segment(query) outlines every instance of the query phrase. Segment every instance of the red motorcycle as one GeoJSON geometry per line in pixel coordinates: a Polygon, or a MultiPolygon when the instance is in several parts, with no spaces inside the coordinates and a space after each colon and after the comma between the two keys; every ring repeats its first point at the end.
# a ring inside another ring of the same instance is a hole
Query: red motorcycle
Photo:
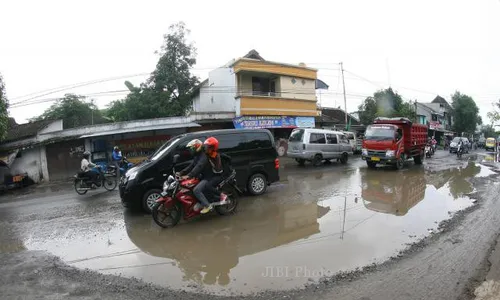
{"type": "MultiPolygon", "coordinates": [[[[178,224],[182,216],[187,220],[199,215],[203,207],[196,198],[193,192],[194,187],[199,183],[199,179],[189,179],[181,181],[179,177],[175,176],[175,170],[173,175],[169,175],[163,186],[163,191],[160,198],[156,202],[152,209],[152,216],[155,222],[160,226],[164,228],[172,227],[178,224]]],[[[231,214],[235,211],[238,204],[237,195],[242,193],[236,185],[236,172],[231,169],[230,175],[225,178],[218,184],[217,189],[224,192],[227,196],[226,201],[211,201],[211,203],[217,213],[221,215],[227,215],[231,214]]],[[[178,154],[174,158],[174,168],[178,158],[178,154]]],[[[209,200],[214,197],[207,197],[209,200]]]]}

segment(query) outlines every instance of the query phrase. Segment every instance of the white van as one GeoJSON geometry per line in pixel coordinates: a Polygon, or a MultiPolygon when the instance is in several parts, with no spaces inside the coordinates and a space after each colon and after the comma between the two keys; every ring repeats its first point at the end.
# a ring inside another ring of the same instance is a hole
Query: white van
{"type": "Polygon", "coordinates": [[[324,161],[330,161],[334,158],[344,164],[347,163],[349,155],[353,155],[353,150],[346,136],[342,132],[322,129],[300,128],[296,128],[291,133],[288,144],[288,157],[294,158],[301,165],[308,161],[312,162],[314,166],[319,166],[324,161]]]}

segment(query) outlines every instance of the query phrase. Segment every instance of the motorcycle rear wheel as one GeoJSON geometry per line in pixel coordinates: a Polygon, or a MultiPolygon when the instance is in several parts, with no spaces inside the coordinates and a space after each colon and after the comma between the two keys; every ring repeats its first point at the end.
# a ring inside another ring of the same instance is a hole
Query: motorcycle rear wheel
{"type": "Polygon", "coordinates": [[[74,183],[74,187],[77,194],[82,195],[86,194],[88,191],[89,190],[83,188],[86,188],[84,184],[83,180],[77,179],[75,179],[74,183]]]}
{"type": "Polygon", "coordinates": [[[169,208],[165,208],[165,202],[156,202],[152,209],[152,215],[153,219],[157,225],[163,228],[168,228],[173,227],[177,225],[181,218],[182,212],[180,203],[177,203],[169,208]]]}
{"type": "Polygon", "coordinates": [[[115,190],[118,184],[117,181],[116,176],[110,177],[112,176],[106,176],[104,179],[102,184],[107,191],[111,191],[115,190]]]}
{"type": "Polygon", "coordinates": [[[225,205],[217,206],[215,208],[216,212],[220,215],[229,215],[234,213],[235,212],[238,205],[238,201],[236,197],[231,197],[229,195],[227,200],[231,203],[229,203],[225,205]]]}

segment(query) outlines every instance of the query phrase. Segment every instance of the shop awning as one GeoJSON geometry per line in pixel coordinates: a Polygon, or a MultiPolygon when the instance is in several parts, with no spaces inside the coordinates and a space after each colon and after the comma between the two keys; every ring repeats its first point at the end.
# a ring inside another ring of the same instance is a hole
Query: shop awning
{"type": "Polygon", "coordinates": [[[192,122],[189,123],[170,124],[168,125],[162,124],[158,125],[154,125],[132,128],[125,128],[114,130],[98,132],[91,134],[81,136],[81,138],[87,138],[103,136],[121,134],[133,132],[138,132],[158,130],[163,130],[181,128],[202,127],[199,124],[192,122]]]}

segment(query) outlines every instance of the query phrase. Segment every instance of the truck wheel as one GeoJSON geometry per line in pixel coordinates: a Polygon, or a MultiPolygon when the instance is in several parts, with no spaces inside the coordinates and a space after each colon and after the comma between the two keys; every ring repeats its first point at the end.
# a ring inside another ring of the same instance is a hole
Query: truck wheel
{"type": "Polygon", "coordinates": [[[320,166],[323,160],[323,158],[321,154],[316,154],[313,159],[312,161],[313,165],[317,167],[318,166],[320,166]]]}
{"type": "Polygon", "coordinates": [[[395,168],[397,170],[401,170],[403,168],[404,164],[404,162],[402,158],[400,158],[396,161],[395,168]]]}
{"type": "Polygon", "coordinates": [[[377,168],[376,167],[376,163],[369,161],[365,162],[367,163],[368,168],[373,169],[377,168]]]}
{"type": "Polygon", "coordinates": [[[421,165],[423,162],[423,154],[421,154],[419,155],[414,157],[414,161],[416,165],[421,165]]]}

